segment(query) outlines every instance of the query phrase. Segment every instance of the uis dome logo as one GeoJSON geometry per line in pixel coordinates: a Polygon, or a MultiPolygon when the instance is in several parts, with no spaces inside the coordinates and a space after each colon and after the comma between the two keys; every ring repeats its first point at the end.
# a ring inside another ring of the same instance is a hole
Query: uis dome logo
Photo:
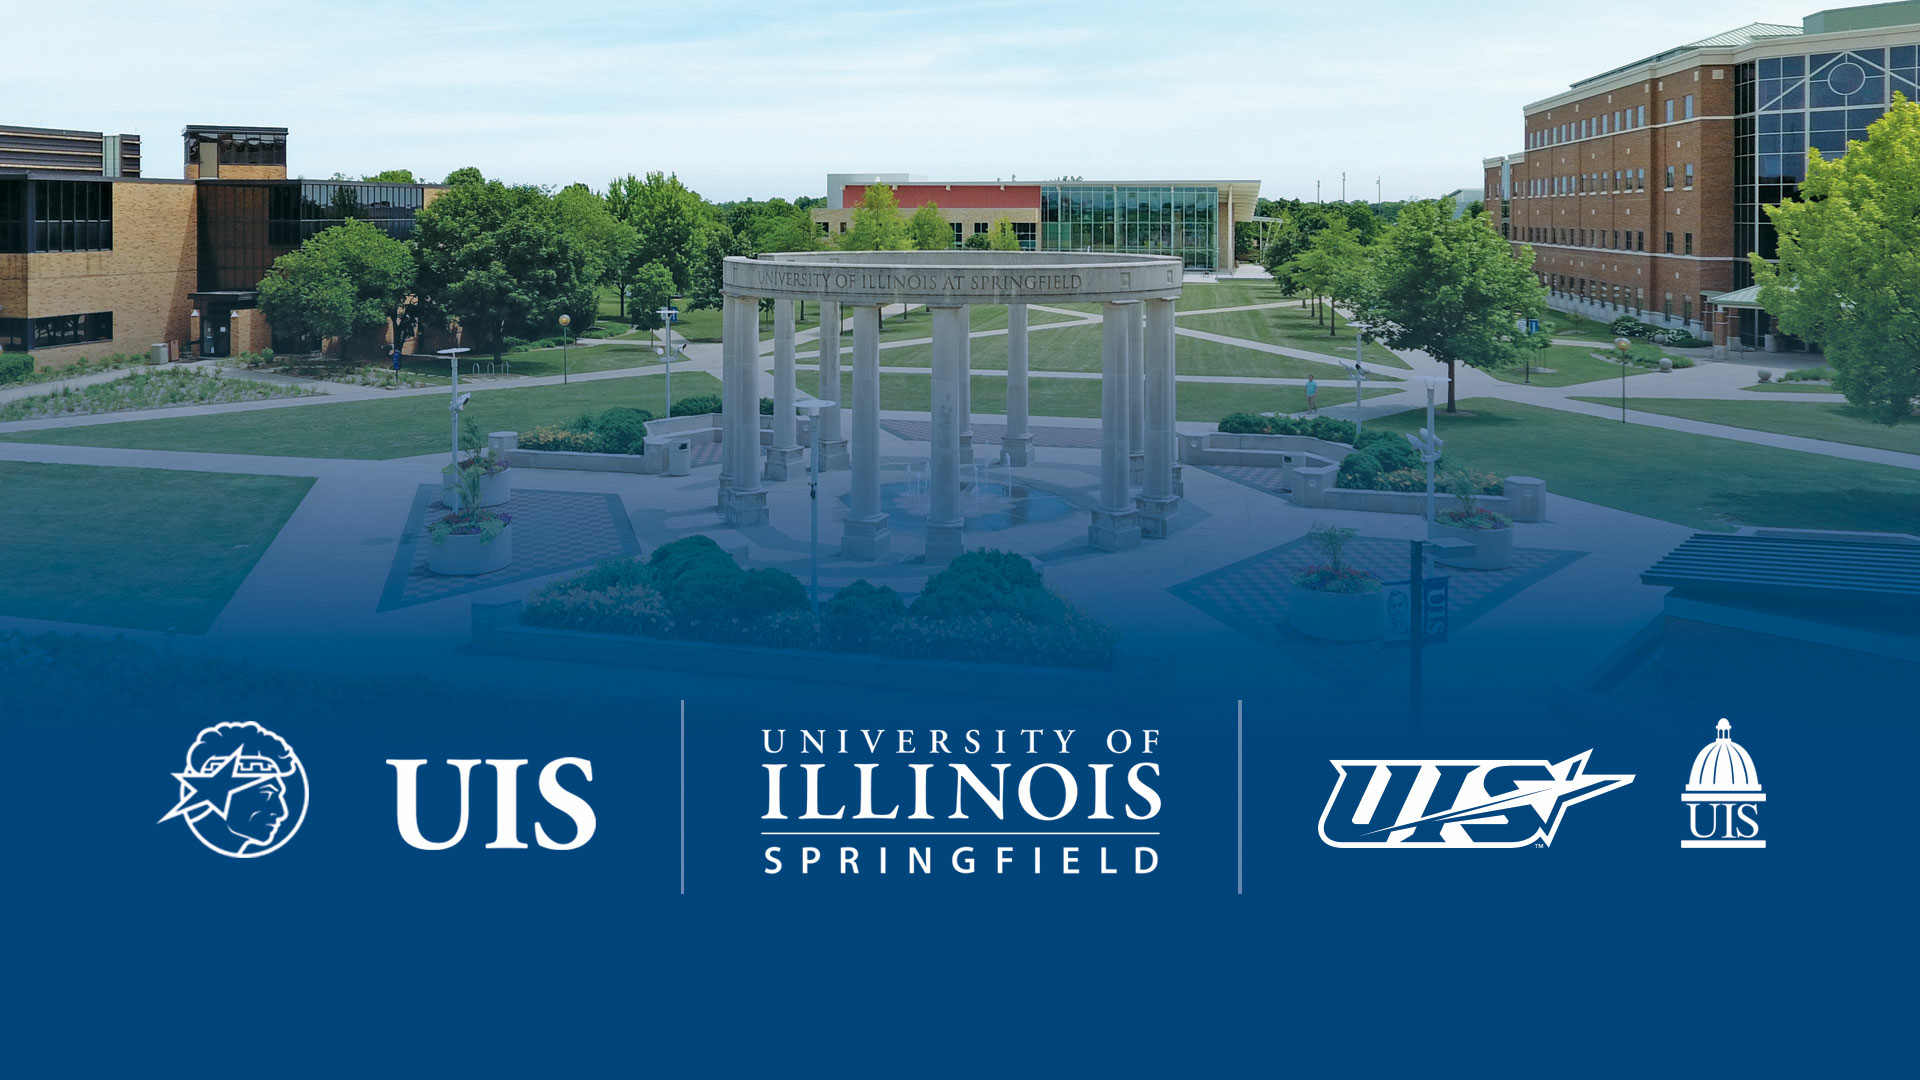
{"type": "Polygon", "coordinates": [[[1758,849],[1767,845],[1759,836],[1758,805],[1766,800],[1750,753],[1738,743],[1731,741],[1731,723],[1723,717],[1716,726],[1717,737],[1698,752],[1681,799],[1687,808],[1689,837],[1680,841],[1683,849],[1713,848],[1758,849]],[[1707,811],[1702,832],[1702,807],[1707,811]]]}
{"type": "Polygon", "coordinates": [[[177,803],[159,821],[182,818],[197,839],[210,850],[234,858],[253,858],[275,852],[294,836],[303,822],[308,803],[307,773],[291,746],[279,735],[254,722],[219,723],[201,730],[185,756],[186,770],[172,774],[178,783],[177,803]]]}

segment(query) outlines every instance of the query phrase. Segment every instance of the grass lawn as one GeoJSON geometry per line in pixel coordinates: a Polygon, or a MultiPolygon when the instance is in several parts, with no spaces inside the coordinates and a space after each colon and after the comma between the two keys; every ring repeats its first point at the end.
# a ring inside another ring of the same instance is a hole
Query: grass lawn
{"type": "MultiPolygon", "coordinates": [[[[1329,337],[1325,323],[1316,323],[1311,314],[1312,309],[1290,306],[1185,317],[1178,319],[1178,325],[1182,328],[1253,340],[1263,343],[1327,354],[1331,358],[1344,363],[1353,358],[1354,335],[1343,320],[1339,321],[1335,334],[1329,337]]],[[[1368,362],[1402,368],[1410,367],[1407,363],[1382,346],[1368,341],[1362,355],[1368,362]]]]}
{"type": "MultiPolygon", "coordinates": [[[[449,440],[447,398],[443,393],[202,416],[165,418],[0,435],[0,439],[17,442],[372,460],[445,452],[449,440]]],[[[481,431],[526,430],[542,424],[562,424],[586,411],[597,412],[616,405],[635,406],[663,416],[664,377],[655,375],[580,383],[474,391],[468,412],[481,431]]],[[[719,393],[719,381],[704,373],[683,370],[674,381],[675,398],[719,393]]]]}
{"type": "MultiPolygon", "coordinates": [[[[1469,415],[1437,418],[1448,462],[1507,475],[1530,475],[1545,479],[1551,492],[1701,529],[1727,530],[1746,525],[1869,531],[1911,531],[1920,517],[1920,471],[1870,464],[1642,426],[1491,399],[1472,398],[1459,403],[1469,415]]],[[[1423,413],[1411,411],[1368,423],[1409,433],[1424,424],[1423,413]]]]}
{"type": "MultiPolygon", "coordinates": [[[[1622,365],[1593,357],[1593,349],[1579,346],[1554,345],[1536,354],[1535,367],[1553,369],[1549,372],[1534,371],[1530,380],[1531,384],[1554,387],[1581,384],[1606,379],[1619,380],[1622,365]]],[[[1516,367],[1487,371],[1493,377],[1509,383],[1523,383],[1529,381],[1522,369],[1516,367]]],[[[1629,377],[1649,373],[1655,370],[1631,365],[1627,368],[1629,377]]]]}
{"type": "Polygon", "coordinates": [[[1280,302],[1290,298],[1270,281],[1229,281],[1212,283],[1189,283],[1184,285],[1176,304],[1176,311],[1189,311],[1280,302]]]}
{"type": "MultiPolygon", "coordinates": [[[[564,350],[565,370],[574,374],[595,371],[644,366],[661,362],[643,337],[633,343],[595,346],[573,346],[564,350]]],[[[563,349],[553,348],[506,353],[504,357],[508,371],[515,375],[528,377],[559,376],[563,373],[563,349]]],[[[448,382],[446,360],[433,356],[402,356],[402,373],[417,380],[424,379],[444,385],[448,382]]],[[[461,369],[463,378],[471,373],[476,362],[483,372],[492,361],[490,354],[468,354],[462,361],[461,369]]]]}
{"type": "MultiPolygon", "coordinates": [[[[1178,387],[1176,415],[1179,420],[1211,422],[1233,412],[1298,412],[1306,407],[1302,388],[1290,386],[1254,386],[1223,384],[1183,384],[1178,387]]],[[[1030,412],[1036,416],[1093,417],[1099,416],[1100,380],[1089,379],[1034,378],[1030,385],[1030,412]]],[[[931,380],[926,375],[881,372],[881,409],[924,412],[930,410],[931,380]]],[[[972,410],[978,414],[1005,413],[1006,378],[976,375],[972,380],[972,410]]],[[[1352,389],[1322,388],[1319,403],[1324,408],[1353,401],[1352,389]]],[[[817,372],[800,371],[796,380],[802,391],[818,392],[817,372]]],[[[851,402],[851,375],[843,376],[842,402],[851,402]]],[[[1369,397],[1388,391],[1369,390],[1369,397]]]]}
{"type": "Polygon", "coordinates": [[[12,616],[190,633],[206,631],[311,487],[312,479],[148,469],[0,462],[0,504],[7,506],[7,538],[14,555],[0,581],[0,612],[12,616]]]}
{"type": "MultiPolygon", "coordinates": [[[[1543,334],[1550,332],[1554,338],[1572,338],[1610,344],[1616,338],[1610,329],[1610,322],[1601,322],[1577,314],[1556,310],[1549,310],[1540,316],[1543,334]]],[[[1624,316],[1631,312],[1622,312],[1624,316]]]]}
{"type": "MultiPolygon", "coordinates": [[[[1852,404],[1781,401],[1738,401],[1683,399],[1630,399],[1630,409],[1730,426],[1916,454],[1920,454],[1920,419],[1911,418],[1893,427],[1874,421],[1852,404]]],[[[1610,402],[1600,399],[1579,398],[1575,400],[1610,402]]]]}
{"type": "Polygon", "coordinates": [[[1741,388],[1747,391],[1765,393],[1814,393],[1831,394],[1839,392],[1829,383],[1796,381],[1788,382],[1759,383],[1741,388]]]}
{"type": "MultiPolygon", "coordinates": [[[[1274,378],[1316,378],[1327,382],[1342,377],[1337,367],[1206,340],[1181,336],[1176,338],[1176,364],[1179,374],[1274,378]]],[[[1034,370],[1095,372],[1100,371],[1103,329],[1098,323],[1032,333],[1029,337],[1029,363],[1034,370]]],[[[1007,365],[1007,337],[999,336],[972,340],[970,354],[972,366],[980,370],[1004,370],[1007,365]]],[[[912,345],[880,351],[882,366],[928,368],[932,363],[931,345],[912,345]]]]}

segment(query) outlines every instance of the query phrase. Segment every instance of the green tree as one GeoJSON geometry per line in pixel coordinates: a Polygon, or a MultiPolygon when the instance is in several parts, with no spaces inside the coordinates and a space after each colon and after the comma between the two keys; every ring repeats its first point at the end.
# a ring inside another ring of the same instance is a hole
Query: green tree
{"type": "Polygon", "coordinates": [[[399,340],[401,312],[415,281],[415,264],[408,246],[369,223],[350,219],[307,240],[300,248],[276,259],[259,288],[259,305],[268,321],[280,332],[308,340],[337,339],[342,360],[347,358],[352,337],[360,331],[391,324],[399,340]]]}
{"type": "Polygon", "coordinates": [[[1829,163],[1811,150],[1800,198],[1765,208],[1778,233],[1778,265],[1751,254],[1761,303],[1786,332],[1820,344],[1835,372],[1834,387],[1881,422],[1894,424],[1913,415],[1920,388],[1920,181],[1920,105],[1897,94],[1890,110],[1869,128],[1867,141],[1850,143],[1845,155],[1829,163]]]}
{"type": "Polygon", "coordinates": [[[458,320],[499,362],[511,336],[539,338],[555,335],[558,315],[569,314],[580,328],[590,325],[598,307],[595,295],[584,275],[585,259],[570,239],[554,199],[536,187],[508,187],[497,181],[458,184],[416,215],[413,247],[418,268],[415,296],[423,317],[443,316],[458,320]]]}
{"type": "Polygon", "coordinates": [[[632,293],[631,320],[635,327],[649,330],[658,328],[664,324],[657,312],[668,306],[676,291],[671,272],[660,263],[649,263],[639,270],[631,287],[632,293]]]}
{"type": "Polygon", "coordinates": [[[1017,251],[1021,249],[1018,237],[1009,218],[1002,216],[995,220],[989,235],[990,249],[1005,251],[1017,251]]]}
{"type": "Polygon", "coordinates": [[[691,282],[685,293],[690,309],[719,308],[723,297],[725,258],[750,254],[747,243],[722,221],[715,219],[708,223],[697,239],[697,255],[690,274],[691,282]]]}
{"type": "Polygon", "coordinates": [[[992,250],[991,237],[986,233],[975,232],[967,235],[962,245],[965,250],[992,250]]]}
{"type": "Polygon", "coordinates": [[[389,169],[370,175],[364,176],[362,181],[371,182],[411,184],[418,183],[413,173],[407,169],[389,169]]]}
{"type": "Polygon", "coordinates": [[[481,171],[477,167],[467,166],[452,170],[444,180],[444,185],[450,187],[466,184],[484,183],[485,179],[481,171]]]}
{"type": "Polygon", "coordinates": [[[906,222],[902,219],[892,189],[886,185],[876,183],[867,186],[860,205],[854,208],[848,231],[840,237],[839,248],[846,250],[873,251],[908,249],[911,239],[906,222]]]}
{"type": "Polygon", "coordinates": [[[637,239],[633,228],[614,218],[603,197],[582,184],[576,183],[560,190],[553,198],[556,210],[573,247],[581,255],[583,262],[582,277],[586,283],[596,288],[607,285],[620,289],[629,282],[621,280],[637,239]]]}
{"type": "Polygon", "coordinates": [[[761,205],[751,221],[752,246],[754,253],[772,252],[813,251],[821,246],[819,230],[807,210],[777,197],[761,205]]]}
{"type": "MultiPolygon", "coordinates": [[[[1328,219],[1327,224],[1312,235],[1304,250],[1282,267],[1287,279],[1312,297],[1317,309],[1321,308],[1321,298],[1351,306],[1361,300],[1367,280],[1367,251],[1345,216],[1337,215],[1328,219]]],[[[1324,311],[1330,335],[1336,332],[1337,319],[1329,303],[1324,311]]]]}
{"type": "Polygon", "coordinates": [[[610,182],[607,205],[615,217],[631,226],[637,237],[632,257],[638,267],[657,262],[670,270],[680,291],[689,288],[693,267],[701,253],[700,232],[717,217],[701,197],[681,183],[675,175],[655,171],[638,178],[630,174],[610,182]]]}
{"type": "Polygon", "coordinates": [[[930,201],[917,208],[912,216],[908,226],[912,248],[916,250],[949,250],[952,246],[952,228],[944,219],[935,203],[930,201]]]}
{"type": "Polygon", "coordinates": [[[1393,348],[1421,350],[1447,365],[1449,376],[1447,411],[1456,411],[1453,377],[1457,363],[1487,370],[1519,362],[1525,355],[1515,321],[1538,313],[1544,305],[1545,293],[1532,270],[1532,251],[1524,247],[1517,258],[1506,240],[1480,220],[1452,217],[1451,206],[1427,202],[1406,205],[1373,250],[1370,278],[1353,314],[1371,327],[1369,336],[1393,348]]]}

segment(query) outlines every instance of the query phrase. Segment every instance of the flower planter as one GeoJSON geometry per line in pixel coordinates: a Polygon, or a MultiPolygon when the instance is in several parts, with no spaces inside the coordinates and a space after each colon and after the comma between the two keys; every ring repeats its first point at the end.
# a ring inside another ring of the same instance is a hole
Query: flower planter
{"type": "Polygon", "coordinates": [[[1459,540],[1474,544],[1471,554],[1450,555],[1444,552],[1436,552],[1434,557],[1437,562],[1460,568],[1485,570],[1504,569],[1510,566],[1513,558],[1513,531],[1511,527],[1495,529],[1478,529],[1452,526],[1436,522],[1429,525],[1429,538],[1459,540]]]}
{"type": "MultiPolygon", "coordinates": [[[[512,492],[511,483],[511,469],[507,468],[482,476],[480,483],[481,496],[479,506],[490,507],[504,504],[510,500],[512,492]]],[[[443,487],[442,502],[452,511],[463,509],[458,489],[449,484],[443,487]]]]}
{"type": "Polygon", "coordinates": [[[1386,628],[1386,594],[1383,589],[1368,593],[1338,593],[1321,591],[1294,584],[1290,586],[1288,619],[1295,629],[1308,636],[1334,641],[1357,642],[1373,640],[1383,636],[1386,628]]]}
{"type": "Polygon", "coordinates": [[[483,544],[480,533],[447,536],[441,543],[436,544],[429,538],[423,541],[428,544],[428,568],[433,573],[450,576],[475,576],[505,568],[511,562],[513,533],[510,523],[498,535],[491,544],[483,544]]]}

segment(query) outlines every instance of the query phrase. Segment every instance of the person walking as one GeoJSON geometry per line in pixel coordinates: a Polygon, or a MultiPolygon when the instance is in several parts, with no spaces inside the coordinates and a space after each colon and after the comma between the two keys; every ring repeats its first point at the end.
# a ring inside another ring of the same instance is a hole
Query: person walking
{"type": "Polygon", "coordinates": [[[1317,403],[1318,385],[1316,380],[1310,376],[1305,386],[1306,406],[1308,412],[1317,415],[1317,403]]]}

